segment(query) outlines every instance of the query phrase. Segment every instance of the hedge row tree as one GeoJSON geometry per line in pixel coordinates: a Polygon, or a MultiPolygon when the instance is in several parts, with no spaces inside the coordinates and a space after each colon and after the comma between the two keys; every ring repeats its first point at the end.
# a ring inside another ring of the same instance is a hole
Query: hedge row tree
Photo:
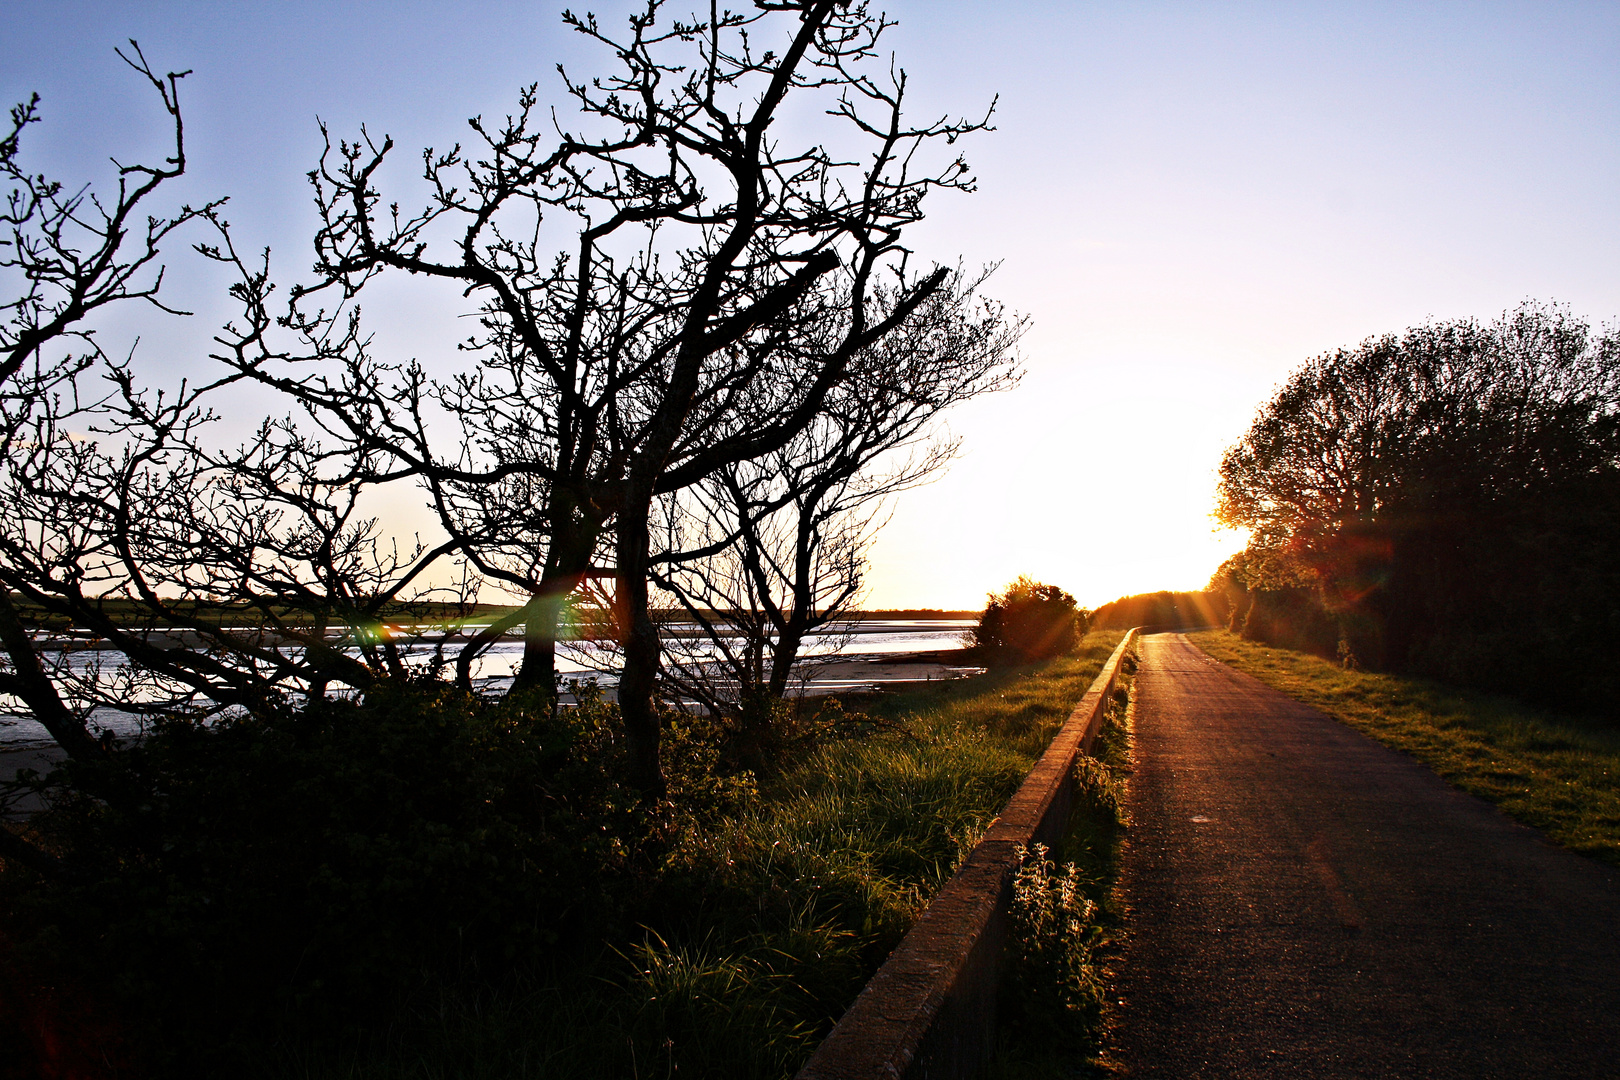
{"type": "Polygon", "coordinates": [[[1253,530],[1253,551],[1275,553],[1272,566],[1301,568],[1315,580],[1321,605],[1340,624],[1339,652],[1347,661],[1407,668],[1478,685],[1498,686],[1523,647],[1544,658],[1585,658],[1565,697],[1592,705],[1612,661],[1601,642],[1614,641],[1620,604],[1620,470],[1620,335],[1599,333],[1558,307],[1525,304],[1488,326],[1472,320],[1427,325],[1313,359],[1291,377],[1221,464],[1218,514],[1225,523],[1253,530]]]}
{"type": "MultiPolygon", "coordinates": [[[[957,403],[1011,387],[1019,379],[1014,351],[1026,323],[976,295],[985,277],[967,281],[957,272],[903,326],[853,359],[846,381],[830,393],[820,416],[783,449],[761,460],[738,463],[663,504],[662,550],[655,560],[654,582],[673,598],[698,637],[676,634],[666,650],[666,674],[674,691],[733,721],[749,744],[768,743],[776,705],[789,691],[807,635],[847,616],[863,586],[868,545],[885,521],[884,508],[893,494],[931,480],[953,458],[957,442],[931,435],[939,414],[957,403]]],[[[843,336],[837,326],[812,329],[831,349],[843,336]]]]}
{"type": "Polygon", "coordinates": [[[1332,657],[1340,642],[1340,629],[1321,603],[1316,573],[1283,549],[1250,546],[1223,561],[1212,576],[1208,592],[1219,595],[1227,607],[1227,629],[1244,637],[1261,640],[1289,648],[1332,657]]]}
{"type": "Polygon", "coordinates": [[[903,117],[904,72],[868,73],[889,22],[846,0],[759,2],[751,13],[711,11],[708,20],[662,23],[660,0],[650,0],[619,40],[590,17],[563,16],[577,30],[613,50],[621,70],[588,82],[563,76],[583,118],[581,131],[551,135],[532,86],[501,125],[472,120],[477,150],[423,151],[430,201],[414,214],[381,197],[377,177],[393,143],[367,136],[330,145],[312,178],[323,223],[316,239],[319,283],[296,290],[289,325],[314,339],[381,273],[401,272],[446,281],[480,300],[481,330],[466,343],[481,359],[476,374],[440,387],[416,364],[390,370],[351,357],[343,380],[246,360],[237,369],[299,399],[357,458],[371,456],[374,482],[413,476],[425,484],[451,541],[483,576],[531,596],[522,613],[528,644],[520,685],[550,682],[560,603],[609,549],[624,663],[618,691],[635,782],[659,790],[656,695],[661,642],[649,606],[654,502],[738,464],[777,453],[815,421],[856,357],[899,327],[948,280],[948,270],[912,271],[901,237],[930,189],[973,187],[959,156],[925,169],[923,148],[985,127],[984,120],[911,124],[903,117]],[[776,141],[790,97],[796,108],[820,103],[848,145],[776,141]],[[468,437],[445,453],[432,431],[429,406],[448,408],[468,437]],[[831,344],[807,331],[831,324],[842,332],[831,344]]]}
{"type": "Polygon", "coordinates": [[[1100,606],[1091,613],[1089,621],[1091,630],[1121,630],[1136,627],[1151,627],[1157,629],[1188,629],[1229,624],[1231,614],[1226,598],[1219,590],[1196,592],[1165,591],[1124,596],[1100,606]]]}

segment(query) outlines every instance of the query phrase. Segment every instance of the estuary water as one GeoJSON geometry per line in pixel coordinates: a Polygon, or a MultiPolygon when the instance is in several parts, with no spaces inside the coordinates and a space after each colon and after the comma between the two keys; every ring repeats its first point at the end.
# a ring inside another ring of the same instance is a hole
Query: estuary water
{"type": "MultiPolygon", "coordinates": [[[[861,691],[894,682],[957,678],[980,670],[951,662],[951,658],[912,658],[912,654],[941,652],[961,648],[963,633],[975,623],[970,619],[876,619],[829,626],[809,637],[802,652],[803,672],[797,692],[812,695],[861,691]]],[[[617,683],[616,662],[612,650],[581,641],[559,649],[558,668],[565,682],[595,680],[610,698],[617,683]]],[[[494,693],[510,685],[513,673],[521,662],[523,646],[520,638],[506,638],[494,645],[480,659],[474,669],[475,684],[494,693]]],[[[32,751],[54,746],[47,732],[36,721],[16,713],[0,711],[0,752],[32,751]]],[[[63,654],[59,658],[77,674],[86,675],[96,663],[110,676],[124,660],[121,652],[87,649],[63,654]]],[[[93,713],[92,725],[125,737],[140,733],[143,721],[135,714],[104,708],[93,713]]],[[[699,663],[714,652],[711,643],[677,630],[672,636],[699,663]]],[[[433,652],[433,642],[419,638],[403,646],[408,658],[427,664],[433,652]]],[[[462,631],[475,633],[481,626],[469,623],[462,631]]],[[[453,641],[446,654],[454,657],[453,641]]]]}

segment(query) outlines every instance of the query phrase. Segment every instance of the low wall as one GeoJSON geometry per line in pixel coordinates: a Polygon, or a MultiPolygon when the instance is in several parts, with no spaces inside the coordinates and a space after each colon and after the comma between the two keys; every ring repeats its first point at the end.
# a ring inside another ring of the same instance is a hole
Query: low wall
{"type": "Polygon", "coordinates": [[[1008,929],[1012,877],[1017,866],[1016,847],[1038,842],[1054,847],[1066,829],[1073,802],[1073,761],[1089,751],[1101,726],[1120,665],[1139,633],[1133,629],[1125,636],[1083,698],[1007,806],[799,1073],[796,1080],[913,1080],[972,1077],[989,1059],[994,1049],[997,998],[1008,929]]]}

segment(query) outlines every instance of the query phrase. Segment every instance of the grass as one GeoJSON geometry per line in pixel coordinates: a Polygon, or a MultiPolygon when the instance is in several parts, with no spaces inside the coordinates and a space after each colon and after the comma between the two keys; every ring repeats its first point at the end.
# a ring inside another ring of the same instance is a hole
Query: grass
{"type": "MultiPolygon", "coordinates": [[[[1456,787],[1497,804],[1508,816],[1540,830],[1563,847],[1620,867],[1620,730],[1601,721],[1557,715],[1516,700],[1460,690],[1429,681],[1343,669],[1325,659],[1244,640],[1224,631],[1193,633],[1188,638],[1210,655],[1422,762],[1456,787]]],[[[1528,673],[1527,692],[1551,673],[1528,673]]]]}
{"type": "Polygon", "coordinates": [[[872,720],[847,737],[828,740],[759,782],[758,794],[741,811],[683,837],[662,864],[641,932],[613,945],[583,969],[560,974],[537,965],[533,974],[492,987],[471,976],[464,985],[425,987],[412,994],[389,1028],[348,1046],[290,1046],[261,1069],[266,1076],[329,1080],[671,1076],[786,1077],[795,1072],[994,818],[1089,685],[1122,634],[1088,635],[1074,658],[864,699],[858,705],[872,720]]]}

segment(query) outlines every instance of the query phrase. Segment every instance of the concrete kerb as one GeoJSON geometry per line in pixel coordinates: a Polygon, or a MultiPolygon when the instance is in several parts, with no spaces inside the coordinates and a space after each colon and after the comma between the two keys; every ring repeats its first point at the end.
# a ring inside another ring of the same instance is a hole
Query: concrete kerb
{"type": "Polygon", "coordinates": [[[1016,847],[1041,842],[1052,848],[1063,835],[1073,803],[1073,761],[1089,752],[1101,725],[1121,664],[1139,634],[1129,630],[1083,698],[1006,807],[800,1072],[795,1080],[933,1080],[971,1077],[988,1061],[994,1049],[996,1003],[1008,930],[1012,878],[1017,864],[1016,847]]]}

